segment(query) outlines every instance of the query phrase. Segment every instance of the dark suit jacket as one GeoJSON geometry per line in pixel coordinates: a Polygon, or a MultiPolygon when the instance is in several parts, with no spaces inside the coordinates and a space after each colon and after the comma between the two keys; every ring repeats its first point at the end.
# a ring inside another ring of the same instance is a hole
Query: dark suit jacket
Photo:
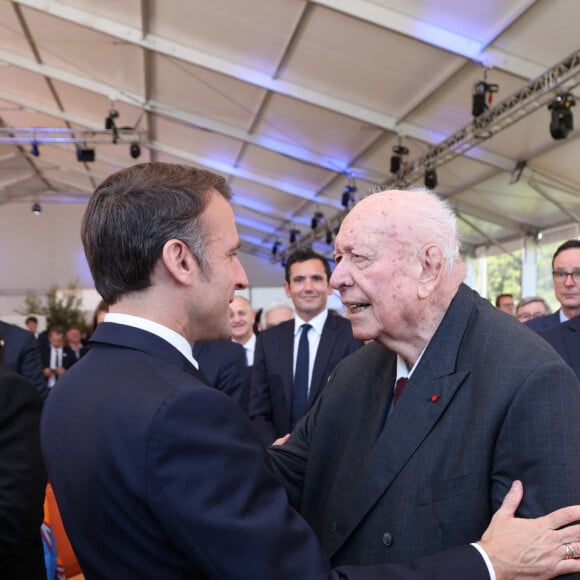
{"type": "Polygon", "coordinates": [[[528,321],[524,323],[527,327],[536,332],[540,332],[552,327],[557,326],[561,324],[560,319],[560,309],[554,313],[539,317],[528,321]]]}
{"type": "MultiPolygon", "coordinates": [[[[93,579],[196,579],[225,578],[233,580],[319,580],[340,577],[331,571],[315,537],[301,517],[288,506],[286,494],[269,469],[266,454],[239,406],[224,394],[203,384],[197,371],[174,347],[151,333],[117,324],[104,322],[97,327],[90,352],[77,363],[58,381],[47,401],[42,417],[41,440],[48,470],[68,535],[86,577],[93,579]]],[[[341,578],[359,580],[436,578],[435,569],[443,573],[445,578],[483,580],[487,578],[482,559],[472,547],[465,546],[452,553],[444,554],[413,569],[394,567],[360,571],[344,570],[341,578]]]]}
{"type": "MultiPolygon", "coordinates": [[[[290,320],[260,332],[257,338],[251,381],[250,398],[250,417],[263,443],[268,446],[276,439],[291,431],[294,333],[295,320],[290,320]]],[[[315,360],[311,382],[308,403],[308,411],[324,388],[333,369],[342,359],[362,346],[361,342],[354,339],[350,322],[341,316],[329,313],[323,329],[315,360]]]]}
{"type": "Polygon", "coordinates": [[[0,339],[4,340],[4,364],[9,368],[30,380],[35,385],[43,401],[48,396],[48,389],[46,385],[46,381],[43,375],[43,369],[36,339],[32,333],[15,325],[10,324],[0,321],[0,339]]]}
{"type": "Polygon", "coordinates": [[[70,368],[70,366],[79,360],[88,352],[88,348],[84,346],[81,347],[79,351],[79,357],[77,358],[75,351],[68,345],[63,346],[63,354],[66,354],[66,362],[68,366],[64,368],[70,368]]]}
{"type": "Polygon", "coordinates": [[[372,342],[340,363],[312,411],[298,423],[289,441],[283,447],[269,449],[276,470],[288,490],[291,503],[299,509],[317,533],[333,564],[352,563],[402,562],[479,539],[514,479],[522,479],[525,491],[519,514],[532,518],[566,505],[580,503],[580,420],[580,384],[570,369],[540,337],[527,331],[515,318],[506,316],[466,287],[462,285],[411,377],[400,400],[383,426],[384,410],[391,404],[397,355],[372,342]]]}
{"type": "Polygon", "coordinates": [[[580,380],[580,316],[577,316],[565,322],[539,333],[560,355],[564,360],[574,371],[580,380]]]}
{"type": "Polygon", "coordinates": [[[241,345],[230,340],[208,342],[198,341],[193,348],[193,356],[198,361],[200,370],[206,379],[208,384],[220,390],[235,400],[247,414],[248,410],[249,390],[249,373],[245,351],[241,345]]]}
{"type": "MultiPolygon", "coordinates": [[[[48,344],[39,345],[39,350],[42,363],[42,368],[50,368],[51,346],[49,342],[48,344]]],[[[62,361],[62,367],[66,369],[70,368],[77,360],[73,352],[67,346],[63,346],[62,361]]],[[[45,378],[46,381],[49,380],[45,378]]]]}
{"type": "Polygon", "coordinates": [[[41,456],[39,428],[43,402],[35,387],[30,381],[0,365],[0,577],[12,580],[45,580],[46,574],[40,529],[43,519],[43,505],[46,486],[46,476],[41,456]]]}

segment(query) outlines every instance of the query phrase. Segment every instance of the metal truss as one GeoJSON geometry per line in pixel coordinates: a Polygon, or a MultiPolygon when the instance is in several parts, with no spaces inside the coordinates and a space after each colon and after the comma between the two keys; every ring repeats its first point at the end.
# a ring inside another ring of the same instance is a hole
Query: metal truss
{"type": "MultiPolygon", "coordinates": [[[[375,192],[387,189],[403,189],[421,182],[427,168],[435,169],[446,164],[499,133],[553,100],[555,93],[568,92],[580,84],[580,49],[579,49],[525,85],[520,90],[508,97],[464,127],[435,146],[426,154],[410,163],[391,179],[372,188],[375,192]]],[[[271,259],[273,262],[284,261],[289,254],[300,248],[311,246],[313,242],[326,236],[328,231],[336,231],[349,210],[345,209],[306,234],[297,241],[278,251],[271,259]]]]}
{"type": "Polygon", "coordinates": [[[144,134],[132,128],[119,128],[99,130],[81,130],[66,128],[50,128],[42,127],[24,128],[0,127],[0,143],[19,144],[27,144],[68,143],[87,144],[110,143],[125,143],[130,144],[137,143],[141,144],[146,142],[144,134]]]}

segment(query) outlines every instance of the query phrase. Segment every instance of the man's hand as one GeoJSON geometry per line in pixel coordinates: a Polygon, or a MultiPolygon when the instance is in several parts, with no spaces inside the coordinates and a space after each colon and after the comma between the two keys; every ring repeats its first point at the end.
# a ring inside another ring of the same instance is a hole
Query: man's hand
{"type": "Polygon", "coordinates": [[[273,446],[277,446],[282,445],[290,438],[291,434],[286,434],[286,435],[275,440],[272,444],[273,446]]]}
{"type": "MultiPolygon", "coordinates": [[[[546,579],[565,574],[580,572],[580,559],[566,559],[567,545],[570,545],[576,557],[580,558],[580,524],[560,529],[580,520],[580,506],[571,506],[557,510],[545,516],[534,519],[515,518],[515,513],[523,496],[523,484],[519,481],[514,481],[501,506],[494,515],[489,526],[478,543],[485,551],[492,562],[498,580],[546,579]]],[[[569,558],[573,554],[568,548],[569,558]]]]}

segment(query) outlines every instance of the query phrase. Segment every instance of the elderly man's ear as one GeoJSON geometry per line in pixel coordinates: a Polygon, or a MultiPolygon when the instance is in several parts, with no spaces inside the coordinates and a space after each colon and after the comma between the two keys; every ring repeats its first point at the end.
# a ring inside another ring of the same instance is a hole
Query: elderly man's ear
{"type": "Polygon", "coordinates": [[[418,298],[427,298],[434,290],[437,286],[440,280],[444,269],[445,261],[445,257],[441,249],[438,245],[432,244],[423,248],[419,257],[421,266],[421,271],[418,280],[418,298]]]}

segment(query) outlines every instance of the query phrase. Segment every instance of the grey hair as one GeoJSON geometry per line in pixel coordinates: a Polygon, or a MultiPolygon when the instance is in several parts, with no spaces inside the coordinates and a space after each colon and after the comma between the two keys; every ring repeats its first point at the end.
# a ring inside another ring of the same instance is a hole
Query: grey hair
{"type": "Polygon", "coordinates": [[[535,302],[539,302],[543,304],[546,310],[546,314],[549,314],[551,311],[550,305],[548,303],[544,298],[537,296],[528,296],[530,297],[525,297],[521,299],[517,305],[516,310],[516,316],[519,309],[527,305],[535,302]]]}

